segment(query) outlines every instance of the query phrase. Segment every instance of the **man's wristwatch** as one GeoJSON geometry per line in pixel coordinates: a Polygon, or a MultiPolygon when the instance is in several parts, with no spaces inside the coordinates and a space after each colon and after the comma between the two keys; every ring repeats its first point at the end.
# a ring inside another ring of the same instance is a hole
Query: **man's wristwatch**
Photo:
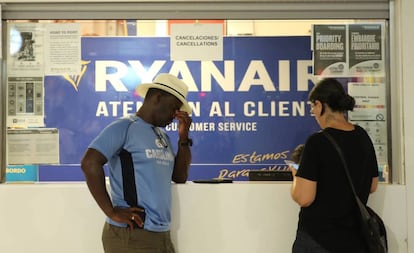
{"type": "Polygon", "coordinates": [[[187,141],[181,142],[180,141],[180,146],[192,146],[193,144],[193,142],[191,138],[188,138],[187,141]]]}

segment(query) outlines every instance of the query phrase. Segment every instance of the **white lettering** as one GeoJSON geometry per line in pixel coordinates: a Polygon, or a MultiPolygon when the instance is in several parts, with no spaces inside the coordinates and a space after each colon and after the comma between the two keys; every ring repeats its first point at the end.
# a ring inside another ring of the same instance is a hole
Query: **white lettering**
{"type": "Polygon", "coordinates": [[[202,61],[201,64],[201,90],[211,92],[212,88],[212,76],[219,86],[225,91],[231,92],[235,90],[235,82],[234,71],[235,67],[234,65],[234,61],[224,61],[224,70],[225,74],[223,75],[214,63],[210,61],[202,61]]]}
{"type": "Polygon", "coordinates": [[[290,103],[286,101],[284,102],[279,102],[279,116],[287,117],[291,115],[287,112],[290,109],[286,106],[290,104],[290,103]]]}
{"type": "Polygon", "coordinates": [[[139,61],[128,61],[132,68],[136,73],[137,75],[141,77],[141,82],[143,83],[147,83],[152,82],[152,81],[161,69],[165,64],[167,60],[155,60],[148,70],[146,70],[142,63],[139,61]]]}
{"type": "Polygon", "coordinates": [[[164,149],[147,149],[145,150],[147,158],[152,159],[157,159],[161,160],[174,161],[174,158],[172,154],[168,150],[164,149]]]}
{"type": "Polygon", "coordinates": [[[121,102],[119,101],[99,101],[97,107],[96,113],[96,117],[118,117],[120,111],[122,114],[122,116],[126,116],[132,113],[137,111],[142,105],[143,102],[139,101],[134,102],[130,101],[121,102]]]}
{"type": "Polygon", "coordinates": [[[219,122],[218,125],[218,131],[257,131],[257,122],[219,122]]]}
{"type": "Polygon", "coordinates": [[[95,78],[95,92],[107,92],[107,82],[112,85],[115,90],[119,92],[124,92],[128,91],[127,87],[122,83],[121,79],[127,75],[128,69],[126,65],[121,62],[117,61],[96,61],[95,78]]]}
{"type": "Polygon", "coordinates": [[[286,60],[280,60],[279,63],[279,91],[288,91],[291,89],[290,86],[290,61],[286,60]]]}
{"type": "Polygon", "coordinates": [[[213,116],[217,116],[234,117],[236,113],[232,113],[230,109],[230,102],[228,101],[224,101],[224,114],[223,116],[222,110],[220,104],[221,103],[217,101],[213,101],[211,105],[209,116],[211,117],[213,116]]]}
{"type": "Polygon", "coordinates": [[[122,104],[121,103],[120,101],[110,101],[107,103],[112,106],[112,110],[114,118],[115,117],[119,116],[118,115],[117,110],[118,112],[118,106],[122,104]]]}
{"type": "Polygon", "coordinates": [[[98,117],[102,116],[106,117],[110,116],[108,114],[108,110],[105,102],[104,101],[100,101],[98,104],[96,112],[96,117],[98,117]]]}
{"type": "Polygon", "coordinates": [[[169,73],[176,76],[182,76],[180,77],[184,80],[188,87],[190,92],[194,92],[198,91],[198,89],[190,70],[186,62],[184,61],[174,61],[170,70],[169,73]]]}
{"type": "Polygon", "coordinates": [[[192,110],[191,116],[194,116],[199,117],[201,112],[201,107],[200,102],[194,102],[190,101],[188,102],[189,106],[193,109],[192,110]]]}
{"type": "Polygon", "coordinates": [[[310,106],[304,101],[271,101],[267,104],[262,101],[255,102],[253,101],[246,101],[243,108],[244,110],[244,116],[249,117],[273,117],[278,116],[282,117],[297,116],[305,116],[305,111],[306,105],[310,106]]]}
{"type": "Polygon", "coordinates": [[[246,92],[250,90],[251,86],[256,85],[264,86],[262,87],[266,91],[274,91],[276,90],[274,85],[263,63],[263,61],[251,61],[240,85],[238,90],[241,91],[246,91],[246,92]],[[257,76],[258,78],[255,77],[257,76]]]}
{"type": "Polygon", "coordinates": [[[312,66],[312,61],[310,60],[298,60],[297,65],[297,91],[307,91],[311,89],[313,87],[309,88],[309,80],[313,82],[313,84],[318,83],[317,76],[313,76],[312,71],[307,70],[312,66]]]}
{"type": "Polygon", "coordinates": [[[133,102],[131,101],[125,101],[123,104],[123,105],[122,109],[123,108],[122,112],[123,110],[123,116],[128,115],[135,112],[134,108],[131,106],[133,106],[133,102]]]}
{"type": "MultiPolygon", "coordinates": [[[[215,123],[213,122],[192,122],[190,126],[190,130],[191,132],[196,131],[215,131],[215,123]]],[[[178,131],[178,124],[175,122],[174,122],[164,128],[167,131],[178,131]]]]}
{"type": "Polygon", "coordinates": [[[220,105],[221,104],[217,101],[213,101],[211,105],[209,116],[209,117],[218,116],[220,117],[223,116],[222,113],[220,105]]]}
{"type": "MultiPolygon", "coordinates": [[[[290,76],[290,60],[279,60],[278,65],[279,75],[275,77],[276,82],[273,81],[263,61],[259,60],[252,60],[249,64],[238,84],[236,81],[236,72],[235,68],[236,62],[231,60],[218,63],[211,61],[200,61],[200,83],[196,84],[193,74],[186,61],[173,61],[169,73],[176,75],[183,79],[189,88],[189,92],[211,92],[213,88],[213,84],[218,87],[227,92],[249,92],[253,86],[259,86],[265,91],[276,91],[276,87],[281,91],[288,91],[292,90],[290,76]],[[221,67],[224,70],[220,71],[221,67]]],[[[96,61],[95,66],[95,92],[106,92],[109,86],[118,92],[127,92],[134,89],[139,82],[150,82],[166,64],[166,60],[154,60],[152,64],[148,66],[143,64],[137,60],[128,61],[129,66],[121,61],[96,61]],[[130,72],[129,68],[133,70],[135,76],[128,76],[130,72]],[[134,78],[138,80],[132,84],[134,78]],[[126,80],[132,83],[127,85],[126,80]]],[[[308,91],[310,82],[317,83],[317,78],[312,73],[311,69],[312,64],[312,60],[297,60],[297,91],[308,91]]],[[[268,66],[272,69],[278,66],[268,66]]]]}

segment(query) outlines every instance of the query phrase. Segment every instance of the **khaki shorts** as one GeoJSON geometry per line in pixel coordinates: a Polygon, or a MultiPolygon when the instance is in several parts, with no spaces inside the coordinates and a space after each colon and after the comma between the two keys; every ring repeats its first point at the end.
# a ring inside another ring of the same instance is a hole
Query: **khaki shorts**
{"type": "Polygon", "coordinates": [[[105,253],[175,253],[174,247],[172,243],[169,231],[165,232],[152,232],[147,230],[141,229],[136,229],[132,230],[128,227],[124,228],[115,226],[105,223],[103,230],[102,236],[102,240],[105,253]]]}

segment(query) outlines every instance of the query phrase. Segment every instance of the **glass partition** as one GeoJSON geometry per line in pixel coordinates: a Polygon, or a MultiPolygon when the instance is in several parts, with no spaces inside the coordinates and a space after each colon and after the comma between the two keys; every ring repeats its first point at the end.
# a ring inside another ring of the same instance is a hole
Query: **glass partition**
{"type": "MultiPolygon", "coordinates": [[[[328,76],[338,78],[350,94],[356,98],[357,106],[347,117],[367,130],[375,146],[382,182],[392,182],[389,111],[389,61],[388,24],[385,20],[200,20],[9,20],[5,22],[4,56],[6,68],[3,75],[4,103],[6,135],[5,149],[7,182],[24,181],[83,181],[83,175],[78,164],[89,143],[101,129],[115,119],[135,112],[144,101],[134,89],[141,83],[150,81],[159,72],[175,73],[189,85],[189,102],[193,109],[191,134],[194,141],[190,180],[214,178],[230,178],[234,180],[248,180],[248,172],[252,170],[287,170],[286,160],[297,145],[305,142],[308,136],[319,129],[310,112],[307,96],[310,90],[319,79],[328,76]]],[[[175,144],[177,124],[173,123],[165,128],[175,144]]]]}

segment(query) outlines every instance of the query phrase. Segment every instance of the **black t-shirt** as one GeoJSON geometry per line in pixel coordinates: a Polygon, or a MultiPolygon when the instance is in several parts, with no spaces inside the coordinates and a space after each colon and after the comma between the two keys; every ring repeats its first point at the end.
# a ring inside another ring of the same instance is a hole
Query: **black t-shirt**
{"type": "MultiPolygon", "coordinates": [[[[358,210],[339,155],[331,142],[322,133],[318,132],[310,136],[306,142],[299,169],[296,176],[317,182],[317,188],[315,200],[310,206],[301,208],[299,215],[298,229],[306,232],[323,247],[332,252],[350,252],[361,247],[362,241],[359,230],[358,221],[358,210]]],[[[378,167],[374,147],[366,131],[359,126],[355,126],[355,130],[345,131],[329,128],[325,129],[336,141],[341,148],[348,166],[353,183],[357,193],[363,203],[367,202],[373,177],[378,177],[378,167]]]]}

